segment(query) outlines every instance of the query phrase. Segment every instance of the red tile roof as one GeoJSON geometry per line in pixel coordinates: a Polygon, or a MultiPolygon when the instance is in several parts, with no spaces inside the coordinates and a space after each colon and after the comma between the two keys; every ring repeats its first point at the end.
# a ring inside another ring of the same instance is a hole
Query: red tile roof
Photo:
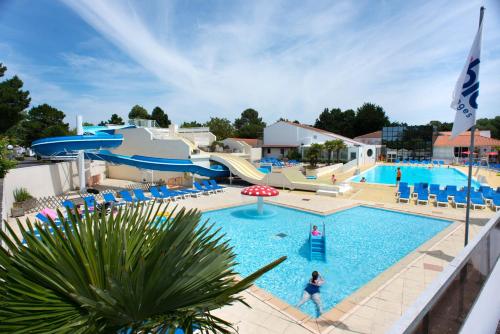
{"type": "Polygon", "coordinates": [[[376,131],[369,133],[359,136],[358,136],[353,139],[366,139],[368,138],[381,139],[382,135],[382,131],[376,131]]]}
{"type": "MultiPolygon", "coordinates": [[[[440,132],[434,143],[434,146],[441,147],[468,147],[470,144],[470,132],[465,132],[459,135],[452,140],[450,138],[452,133],[448,131],[444,131],[440,132]]],[[[482,136],[476,133],[474,138],[475,146],[500,146],[500,140],[492,138],[482,136]]]]}

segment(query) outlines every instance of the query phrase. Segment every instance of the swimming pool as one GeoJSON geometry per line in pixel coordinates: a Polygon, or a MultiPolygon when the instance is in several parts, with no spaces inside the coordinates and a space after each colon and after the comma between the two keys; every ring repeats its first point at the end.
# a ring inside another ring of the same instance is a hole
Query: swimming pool
{"type": "MultiPolygon", "coordinates": [[[[431,184],[438,184],[443,187],[446,185],[455,185],[458,187],[462,187],[467,185],[467,176],[454,168],[438,167],[432,168],[409,166],[392,166],[383,165],[379,166],[376,166],[350,179],[351,182],[360,182],[361,178],[365,176],[367,184],[368,183],[396,185],[396,171],[398,167],[401,168],[402,176],[401,181],[413,185],[418,182],[425,182],[431,184]]],[[[472,185],[475,187],[479,187],[480,183],[472,179],[472,185]]]]}
{"type": "MultiPolygon", "coordinates": [[[[267,218],[261,219],[248,219],[245,212],[256,207],[252,204],[227,209],[205,212],[203,218],[208,219],[225,232],[237,255],[237,271],[246,276],[266,264],[284,255],[289,256],[286,261],[259,279],[257,285],[292,305],[296,304],[300,299],[303,289],[313,270],[318,270],[326,280],[321,292],[325,312],[331,308],[423,243],[448,226],[452,222],[363,206],[348,209],[325,216],[289,208],[266,204],[267,218]],[[326,240],[327,261],[310,261],[308,239],[310,224],[322,225],[326,226],[326,240]]],[[[314,305],[310,302],[300,308],[307,313],[315,317],[314,305]]]]}

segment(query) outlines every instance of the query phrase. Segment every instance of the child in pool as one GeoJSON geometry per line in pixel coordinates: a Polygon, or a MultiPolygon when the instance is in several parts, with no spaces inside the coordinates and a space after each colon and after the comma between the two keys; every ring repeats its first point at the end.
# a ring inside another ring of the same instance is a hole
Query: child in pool
{"type": "Polygon", "coordinates": [[[316,225],[314,225],[313,228],[312,233],[311,231],[312,236],[320,236],[321,234],[316,225]]]}

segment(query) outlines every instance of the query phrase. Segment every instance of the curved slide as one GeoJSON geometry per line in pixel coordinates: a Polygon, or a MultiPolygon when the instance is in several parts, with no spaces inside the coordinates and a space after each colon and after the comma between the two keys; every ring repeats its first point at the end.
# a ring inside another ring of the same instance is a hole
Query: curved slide
{"type": "Polygon", "coordinates": [[[32,143],[32,148],[38,155],[51,157],[58,156],[72,156],[82,150],[85,152],[85,159],[106,161],[111,163],[127,165],[142,169],[164,171],[185,172],[189,172],[208,177],[221,177],[229,175],[228,170],[224,169],[214,169],[196,165],[191,160],[185,159],[169,159],[150,157],[137,155],[129,156],[114,154],[106,149],[120,146],[124,140],[122,135],[109,134],[98,132],[94,135],[84,135],[60,137],[54,137],[37,140],[32,143]]]}
{"type": "Polygon", "coordinates": [[[232,174],[234,174],[238,176],[245,181],[250,183],[257,184],[262,184],[264,181],[266,175],[260,171],[246,159],[226,153],[210,153],[210,159],[224,165],[229,168],[232,174]]]}

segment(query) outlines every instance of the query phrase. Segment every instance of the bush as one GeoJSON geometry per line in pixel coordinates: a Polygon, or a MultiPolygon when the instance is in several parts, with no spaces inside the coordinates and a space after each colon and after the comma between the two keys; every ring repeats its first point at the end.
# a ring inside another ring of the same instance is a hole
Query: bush
{"type": "Polygon", "coordinates": [[[9,142],[7,138],[3,137],[4,138],[0,138],[0,178],[4,178],[8,171],[16,166],[16,161],[10,159],[9,156],[9,151],[7,148],[9,142]]]}
{"type": "Polygon", "coordinates": [[[25,188],[16,188],[13,192],[13,197],[14,195],[15,202],[23,202],[32,198],[34,197],[28,192],[29,191],[25,188]]]}
{"type": "Polygon", "coordinates": [[[17,161],[24,161],[25,160],[24,156],[16,156],[15,159],[17,161]]]}

